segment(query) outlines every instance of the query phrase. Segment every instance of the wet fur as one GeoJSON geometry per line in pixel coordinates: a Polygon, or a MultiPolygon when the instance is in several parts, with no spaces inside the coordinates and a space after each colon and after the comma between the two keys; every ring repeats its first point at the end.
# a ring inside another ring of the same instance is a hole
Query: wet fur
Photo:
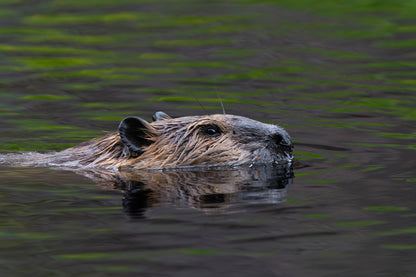
{"type": "Polygon", "coordinates": [[[279,147],[272,143],[274,133],[282,133],[290,143],[290,137],[283,129],[275,125],[261,123],[244,117],[217,114],[219,115],[195,116],[175,118],[165,117],[150,123],[140,119],[141,127],[137,129],[142,136],[139,141],[142,145],[131,147],[129,139],[123,136],[123,132],[109,134],[99,139],[85,142],[77,146],[52,154],[44,154],[35,158],[33,163],[65,167],[76,167],[105,168],[115,170],[120,168],[151,169],[204,166],[236,166],[244,164],[263,163],[278,163],[291,161],[291,145],[279,147]],[[222,132],[219,136],[211,137],[206,135],[202,132],[206,126],[214,126],[222,132]],[[132,151],[140,148],[140,152],[132,151]]]}

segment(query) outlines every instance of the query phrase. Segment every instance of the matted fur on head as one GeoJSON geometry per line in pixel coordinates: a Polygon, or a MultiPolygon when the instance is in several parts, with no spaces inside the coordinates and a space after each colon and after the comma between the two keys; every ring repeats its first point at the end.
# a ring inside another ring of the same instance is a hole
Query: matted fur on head
{"type": "Polygon", "coordinates": [[[235,166],[257,164],[280,164],[289,162],[293,159],[292,152],[293,148],[289,134],[282,128],[276,125],[268,124],[240,116],[221,114],[172,118],[161,111],[152,116],[154,121],[150,123],[138,117],[128,117],[120,122],[118,132],[110,134],[96,140],[89,141],[47,157],[46,163],[67,166],[95,167],[113,169],[123,168],[144,169],[153,169],[195,167],[235,166]]]}

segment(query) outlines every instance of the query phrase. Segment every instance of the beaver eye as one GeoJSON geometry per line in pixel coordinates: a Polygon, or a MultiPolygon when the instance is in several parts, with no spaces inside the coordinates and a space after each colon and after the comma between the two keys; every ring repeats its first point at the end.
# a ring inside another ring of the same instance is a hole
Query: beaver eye
{"type": "Polygon", "coordinates": [[[221,130],[218,126],[212,125],[207,125],[209,126],[205,126],[203,129],[204,134],[210,137],[216,137],[220,135],[221,134],[221,130]]]}

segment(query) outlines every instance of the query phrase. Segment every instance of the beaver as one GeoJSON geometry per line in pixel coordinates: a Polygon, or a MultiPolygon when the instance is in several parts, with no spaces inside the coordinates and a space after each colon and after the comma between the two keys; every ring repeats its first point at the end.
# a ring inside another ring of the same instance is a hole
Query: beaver
{"type": "Polygon", "coordinates": [[[43,164],[63,167],[104,168],[116,171],[121,168],[140,169],[158,169],[171,168],[224,166],[233,167],[244,165],[261,164],[279,164],[291,162],[293,157],[292,152],[293,146],[289,134],[282,128],[276,125],[262,123],[245,117],[226,114],[218,114],[172,118],[163,112],[156,112],[151,123],[138,117],[130,116],[121,121],[118,128],[118,132],[112,133],[98,139],[85,142],[60,152],[33,157],[29,163],[43,164]]]}

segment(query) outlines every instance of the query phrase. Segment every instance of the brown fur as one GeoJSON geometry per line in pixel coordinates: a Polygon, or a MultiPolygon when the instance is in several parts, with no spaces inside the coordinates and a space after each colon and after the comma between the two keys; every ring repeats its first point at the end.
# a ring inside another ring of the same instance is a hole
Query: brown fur
{"type": "Polygon", "coordinates": [[[89,141],[55,154],[45,157],[44,162],[49,164],[72,167],[92,167],[105,168],[117,170],[121,167],[138,169],[147,168],[168,168],[202,166],[233,166],[256,163],[277,163],[286,162],[292,160],[290,138],[283,129],[275,125],[261,123],[244,117],[229,115],[207,115],[176,118],[165,118],[149,123],[142,121],[144,125],[140,129],[143,133],[144,144],[140,147],[141,152],[138,154],[131,150],[122,138],[121,132],[110,134],[96,140],[89,141]],[[289,145],[281,146],[273,144],[273,136],[277,133],[281,134],[289,145]],[[220,130],[220,135],[212,136],[206,135],[203,130],[212,126],[220,130]]]}

